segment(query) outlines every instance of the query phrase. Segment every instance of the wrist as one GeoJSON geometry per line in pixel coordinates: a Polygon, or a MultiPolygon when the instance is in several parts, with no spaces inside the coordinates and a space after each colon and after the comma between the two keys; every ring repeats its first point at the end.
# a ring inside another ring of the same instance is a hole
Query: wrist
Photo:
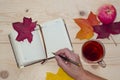
{"type": "Polygon", "coordinates": [[[83,69],[75,79],[76,80],[87,80],[86,71],[84,70],[83,69]]]}

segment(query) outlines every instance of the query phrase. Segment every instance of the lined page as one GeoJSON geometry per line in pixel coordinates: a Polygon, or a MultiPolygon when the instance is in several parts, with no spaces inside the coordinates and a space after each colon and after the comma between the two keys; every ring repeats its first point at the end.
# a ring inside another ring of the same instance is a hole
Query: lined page
{"type": "Polygon", "coordinates": [[[67,33],[65,25],[63,19],[60,18],[52,21],[50,21],[45,23],[41,25],[42,27],[42,29],[45,41],[47,52],[48,59],[50,57],[51,57],[55,56],[51,53],[54,52],[55,52],[60,49],[65,48],[70,48],[68,49],[72,50],[72,48],[70,40],[68,36],[68,33],[67,33]]]}

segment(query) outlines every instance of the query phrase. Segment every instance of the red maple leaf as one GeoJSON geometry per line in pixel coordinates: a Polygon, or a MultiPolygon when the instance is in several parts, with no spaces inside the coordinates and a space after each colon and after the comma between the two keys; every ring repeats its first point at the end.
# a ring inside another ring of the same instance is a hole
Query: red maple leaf
{"type": "Polygon", "coordinates": [[[23,22],[16,22],[12,24],[14,29],[18,32],[18,34],[16,38],[17,41],[24,41],[22,40],[27,39],[31,44],[32,38],[33,36],[31,32],[34,31],[34,30],[36,26],[37,21],[36,23],[36,21],[34,22],[33,23],[31,18],[28,18],[24,17],[23,20],[23,22]]]}
{"type": "Polygon", "coordinates": [[[106,25],[104,24],[100,25],[96,25],[94,28],[94,32],[98,34],[97,38],[105,39],[103,38],[109,38],[110,34],[117,35],[115,34],[120,34],[120,22],[113,22],[115,23],[107,24],[106,25]]]}

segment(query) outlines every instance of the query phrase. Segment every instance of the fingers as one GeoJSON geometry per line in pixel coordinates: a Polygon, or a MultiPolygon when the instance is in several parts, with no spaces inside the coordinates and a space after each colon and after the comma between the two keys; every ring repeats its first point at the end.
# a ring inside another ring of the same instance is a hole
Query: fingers
{"type": "Polygon", "coordinates": [[[57,62],[59,66],[65,69],[67,69],[67,65],[68,63],[67,62],[62,60],[59,56],[55,56],[57,62]]]}
{"type": "Polygon", "coordinates": [[[62,49],[56,52],[57,55],[61,55],[73,60],[79,60],[79,56],[68,49],[67,48],[63,48],[65,49],[62,49]]]}
{"type": "Polygon", "coordinates": [[[79,56],[79,55],[73,53],[73,52],[66,48],[65,48],[63,49],[62,49],[58,51],[55,53],[57,55],[55,57],[58,64],[67,74],[76,79],[76,76],[80,76],[78,75],[83,74],[81,73],[83,70],[83,66],[82,68],[81,62],[79,56]],[[65,60],[61,57],[59,56],[64,56],[68,58],[70,60],[72,60],[67,62],[67,60],[65,60]],[[80,64],[80,66],[79,67],[75,65],[73,65],[75,64],[70,61],[73,61],[80,64]]]}
{"type": "MultiPolygon", "coordinates": [[[[80,59],[78,55],[73,53],[73,52],[66,48],[65,48],[63,49],[62,49],[56,52],[56,55],[60,55],[64,56],[72,60],[81,64],[80,59]]],[[[65,61],[58,56],[56,58],[56,59],[58,63],[58,65],[62,67],[63,66],[64,67],[65,66],[69,66],[65,64],[66,62],[67,61],[65,61]]],[[[70,64],[68,61],[67,63],[70,64]]]]}
{"type": "Polygon", "coordinates": [[[56,52],[57,55],[60,55],[58,54],[65,56],[69,58],[70,56],[71,58],[71,53],[70,55],[71,51],[69,49],[65,48],[63,49],[62,49],[56,52]]]}
{"type": "MultiPolygon", "coordinates": [[[[65,48],[63,49],[62,49],[56,52],[56,55],[60,55],[70,58],[68,57],[72,54],[70,54],[71,51],[69,49],[65,48]]],[[[56,58],[58,65],[62,67],[66,67],[68,65],[65,65],[69,63],[68,62],[63,60],[63,59],[58,56],[54,57],[56,58]]]]}

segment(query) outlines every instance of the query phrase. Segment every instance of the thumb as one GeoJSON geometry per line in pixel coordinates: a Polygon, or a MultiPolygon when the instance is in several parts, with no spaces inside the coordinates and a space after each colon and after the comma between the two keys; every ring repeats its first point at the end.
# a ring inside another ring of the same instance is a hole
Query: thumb
{"type": "Polygon", "coordinates": [[[56,60],[58,64],[61,68],[66,69],[67,67],[67,65],[64,60],[59,57],[60,56],[55,56],[56,60]]]}

